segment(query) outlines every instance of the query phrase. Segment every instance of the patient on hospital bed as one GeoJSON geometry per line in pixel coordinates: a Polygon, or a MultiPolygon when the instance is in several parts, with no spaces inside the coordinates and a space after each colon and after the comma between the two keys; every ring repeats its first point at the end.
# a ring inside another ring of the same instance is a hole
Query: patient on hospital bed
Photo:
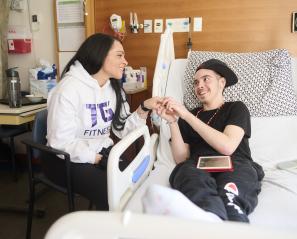
{"type": "Polygon", "coordinates": [[[197,67],[194,79],[194,91],[202,106],[189,111],[180,103],[170,98],[164,98],[163,106],[157,113],[168,122],[171,134],[171,149],[177,165],[171,174],[169,179],[171,187],[178,190],[173,190],[156,185],[149,187],[143,199],[144,210],[148,213],[172,215],[181,217],[211,221],[229,220],[234,221],[249,222],[248,215],[254,210],[258,201],[257,196],[261,190],[261,180],[265,177],[261,166],[252,161],[248,140],[251,134],[251,126],[249,110],[242,101],[224,102],[223,90],[237,83],[238,79],[235,73],[222,61],[215,59],[209,59],[197,67]],[[232,160],[233,171],[208,172],[196,167],[198,158],[202,156],[221,156],[230,155],[232,160]]]}
{"type": "MultiPolygon", "coordinates": [[[[175,101],[182,103],[191,111],[200,107],[194,92],[193,79],[198,65],[212,58],[218,59],[226,63],[236,74],[238,78],[238,83],[224,90],[224,97],[227,102],[241,101],[246,105],[251,116],[251,128],[252,136],[249,140],[249,147],[251,151],[251,158],[262,166],[265,172],[265,177],[261,183],[261,192],[258,196],[259,200],[256,208],[248,217],[251,225],[229,222],[221,223],[222,219],[215,214],[197,206],[178,190],[170,188],[169,177],[177,163],[173,158],[170,142],[171,135],[170,127],[177,123],[167,124],[165,119],[160,121],[160,131],[158,139],[154,133],[150,141],[149,132],[144,127],[138,130],[114,146],[108,161],[108,177],[109,213],[95,212],[78,212],[69,214],[58,221],[47,234],[47,239],[60,238],[65,234],[73,236],[73,232],[88,238],[94,238],[98,233],[98,221],[100,221],[100,237],[109,238],[121,237],[142,238],[144,234],[149,238],[196,238],[198,233],[202,238],[227,238],[242,235],[246,238],[296,238],[297,192],[297,186],[296,181],[297,169],[280,170],[277,166],[279,163],[296,160],[297,150],[296,146],[297,124],[297,58],[291,56],[286,49],[275,49],[262,52],[235,53],[217,52],[193,51],[187,59],[175,59],[170,64],[168,76],[162,77],[161,86],[164,90],[160,96],[172,97],[175,101]],[[115,170],[120,153],[140,136],[144,134],[146,146],[124,171],[115,170]],[[144,168],[138,166],[148,162],[149,173],[145,172],[143,177],[139,179],[139,173],[144,168]],[[212,230],[214,225],[202,221],[216,222],[216,230],[212,230]],[[166,215],[175,217],[158,216],[152,214],[166,215]],[[143,211],[152,215],[143,215],[143,211]],[[154,170],[150,170],[152,166],[153,161],[154,170]]],[[[229,183],[230,197],[237,193],[236,187],[229,183]]],[[[217,123],[220,112],[211,120],[210,125],[217,123]]],[[[201,119],[203,112],[199,112],[197,116],[201,119]]]]}

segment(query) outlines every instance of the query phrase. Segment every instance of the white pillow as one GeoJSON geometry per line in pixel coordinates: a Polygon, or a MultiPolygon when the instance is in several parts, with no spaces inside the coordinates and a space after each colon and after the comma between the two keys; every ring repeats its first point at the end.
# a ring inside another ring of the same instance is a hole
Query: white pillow
{"type": "MultiPolygon", "coordinates": [[[[297,159],[297,116],[281,116],[279,117],[252,117],[251,119],[252,133],[250,141],[250,146],[253,159],[254,160],[264,166],[264,168],[274,168],[279,162],[292,160],[297,159]]],[[[296,95],[297,95],[297,58],[292,57],[291,59],[293,84],[296,95]]]]}
{"type": "Polygon", "coordinates": [[[252,129],[250,141],[250,147],[253,160],[257,162],[266,168],[275,168],[276,164],[283,161],[287,161],[297,159],[297,116],[281,116],[277,117],[251,117],[251,127],[252,129]]]}
{"type": "Polygon", "coordinates": [[[199,102],[194,92],[193,78],[197,67],[203,62],[209,59],[214,58],[221,60],[227,64],[238,76],[238,83],[225,89],[224,96],[227,101],[235,101],[239,100],[244,102],[250,111],[251,116],[262,117],[274,116],[297,115],[297,98],[294,92],[292,81],[291,58],[289,52],[285,49],[275,49],[270,51],[239,53],[216,52],[200,51],[192,51],[188,61],[185,73],[185,82],[184,103],[187,108],[192,109],[199,106],[199,102]]]}

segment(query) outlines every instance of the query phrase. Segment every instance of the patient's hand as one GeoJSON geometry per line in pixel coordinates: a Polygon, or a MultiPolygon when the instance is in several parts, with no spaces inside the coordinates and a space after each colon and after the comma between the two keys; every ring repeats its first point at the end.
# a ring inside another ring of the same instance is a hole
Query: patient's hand
{"type": "Polygon", "coordinates": [[[170,115],[172,120],[172,116],[176,117],[175,118],[179,117],[183,118],[189,113],[190,113],[185,107],[184,105],[180,103],[169,97],[165,97],[163,100],[162,105],[162,112],[165,117],[164,113],[165,111],[166,115],[170,115]]]}
{"type": "Polygon", "coordinates": [[[174,111],[170,110],[167,109],[166,105],[161,105],[156,111],[156,112],[160,117],[168,122],[173,122],[177,121],[178,116],[174,111]]]}

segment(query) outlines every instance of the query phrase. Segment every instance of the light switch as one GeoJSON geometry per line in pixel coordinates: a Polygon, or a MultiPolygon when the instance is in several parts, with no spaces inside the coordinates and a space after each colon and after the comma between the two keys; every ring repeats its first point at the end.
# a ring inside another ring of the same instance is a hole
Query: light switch
{"type": "Polygon", "coordinates": [[[154,22],[154,32],[157,33],[162,33],[163,31],[163,19],[155,19],[154,22]]]}

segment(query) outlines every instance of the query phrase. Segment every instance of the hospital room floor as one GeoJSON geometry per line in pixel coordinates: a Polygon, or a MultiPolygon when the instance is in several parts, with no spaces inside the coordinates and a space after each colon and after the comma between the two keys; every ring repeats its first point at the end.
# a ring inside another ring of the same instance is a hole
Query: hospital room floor
{"type": "MultiPolygon", "coordinates": [[[[64,195],[54,190],[48,190],[41,197],[36,200],[35,207],[36,208],[44,209],[46,214],[43,218],[34,217],[33,222],[31,238],[34,239],[39,239],[44,238],[45,234],[51,225],[60,217],[67,213],[67,197],[64,195]]],[[[1,163],[0,166],[0,208],[4,205],[23,207],[23,208],[27,207],[26,201],[28,192],[27,173],[24,169],[19,174],[18,181],[14,183],[9,168],[1,163]]],[[[24,239],[26,234],[26,214],[7,212],[0,211],[0,238],[7,239],[24,239]]],[[[77,210],[87,210],[89,202],[83,198],[79,197],[76,197],[75,204],[77,210]]]]}

